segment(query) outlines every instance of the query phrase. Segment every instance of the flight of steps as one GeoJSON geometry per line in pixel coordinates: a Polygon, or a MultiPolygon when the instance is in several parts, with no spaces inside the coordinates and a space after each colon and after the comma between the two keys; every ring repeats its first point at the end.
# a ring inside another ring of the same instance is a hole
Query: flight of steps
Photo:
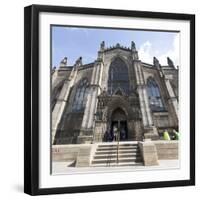
{"type": "Polygon", "coordinates": [[[115,142],[111,142],[109,143],[99,144],[97,147],[92,160],[91,165],[93,167],[99,167],[126,166],[141,166],[143,165],[142,156],[141,158],[139,147],[137,142],[120,142],[118,146],[118,154],[117,153],[117,143],[115,142]],[[117,160],[117,155],[118,155],[118,159],[117,160]]]}

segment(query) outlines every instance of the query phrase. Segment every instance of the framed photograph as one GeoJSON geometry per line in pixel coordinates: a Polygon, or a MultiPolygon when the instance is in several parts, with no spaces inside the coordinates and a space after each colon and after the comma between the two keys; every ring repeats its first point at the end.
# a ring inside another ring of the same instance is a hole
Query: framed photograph
{"type": "Polygon", "coordinates": [[[191,14],[181,14],[88,8],[33,5],[25,8],[24,34],[25,38],[24,46],[25,90],[24,145],[24,192],[33,195],[86,192],[180,186],[195,185],[195,16],[191,14]]]}

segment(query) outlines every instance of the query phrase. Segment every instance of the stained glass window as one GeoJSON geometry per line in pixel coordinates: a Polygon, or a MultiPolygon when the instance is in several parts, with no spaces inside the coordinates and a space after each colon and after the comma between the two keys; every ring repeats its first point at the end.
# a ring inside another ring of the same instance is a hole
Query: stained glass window
{"type": "Polygon", "coordinates": [[[156,82],[153,78],[149,78],[147,82],[147,91],[149,98],[150,107],[152,111],[164,111],[165,109],[163,104],[162,101],[159,88],[156,82]]]}
{"type": "Polygon", "coordinates": [[[128,69],[126,65],[122,59],[118,58],[116,58],[111,64],[109,70],[108,88],[108,93],[112,95],[113,94],[117,93],[118,89],[119,90],[126,94],[129,94],[129,82],[128,69]]]}
{"type": "Polygon", "coordinates": [[[87,79],[82,79],[84,80],[81,80],[76,90],[76,92],[73,103],[72,110],[72,111],[77,112],[83,112],[86,104],[88,94],[89,90],[89,84],[87,79]]]}

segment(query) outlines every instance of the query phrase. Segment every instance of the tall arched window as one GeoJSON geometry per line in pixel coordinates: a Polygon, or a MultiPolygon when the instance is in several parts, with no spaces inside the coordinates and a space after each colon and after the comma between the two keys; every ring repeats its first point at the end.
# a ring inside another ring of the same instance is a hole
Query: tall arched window
{"type": "Polygon", "coordinates": [[[73,103],[72,107],[72,111],[77,112],[83,112],[85,107],[88,94],[89,90],[89,84],[87,79],[82,79],[84,80],[81,80],[76,90],[76,92],[73,103]]]}
{"type": "Polygon", "coordinates": [[[118,57],[111,63],[109,70],[108,88],[108,93],[110,94],[114,94],[119,90],[123,91],[123,93],[128,94],[129,94],[129,84],[128,69],[126,65],[123,60],[118,57]]]}
{"type": "Polygon", "coordinates": [[[164,111],[165,109],[163,104],[162,101],[159,88],[156,82],[153,78],[149,78],[147,81],[147,90],[149,98],[150,107],[152,111],[164,111]]]}

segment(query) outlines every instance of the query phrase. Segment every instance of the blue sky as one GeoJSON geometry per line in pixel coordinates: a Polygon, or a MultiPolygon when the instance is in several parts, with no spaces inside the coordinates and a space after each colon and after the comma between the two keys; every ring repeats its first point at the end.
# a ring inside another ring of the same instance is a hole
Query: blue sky
{"type": "Polygon", "coordinates": [[[66,56],[68,59],[68,65],[73,65],[78,57],[82,56],[84,64],[92,62],[97,58],[97,53],[99,49],[101,41],[105,41],[105,46],[107,47],[115,45],[119,43],[124,46],[129,47],[131,46],[131,41],[134,41],[139,54],[139,58],[143,61],[151,64],[153,60],[153,56],[156,56],[163,65],[167,64],[167,56],[173,60],[175,65],[179,65],[179,33],[169,32],[146,31],[136,30],[105,29],[86,28],[70,27],[56,26],[52,26],[52,65],[58,67],[61,60],[66,56]]]}

